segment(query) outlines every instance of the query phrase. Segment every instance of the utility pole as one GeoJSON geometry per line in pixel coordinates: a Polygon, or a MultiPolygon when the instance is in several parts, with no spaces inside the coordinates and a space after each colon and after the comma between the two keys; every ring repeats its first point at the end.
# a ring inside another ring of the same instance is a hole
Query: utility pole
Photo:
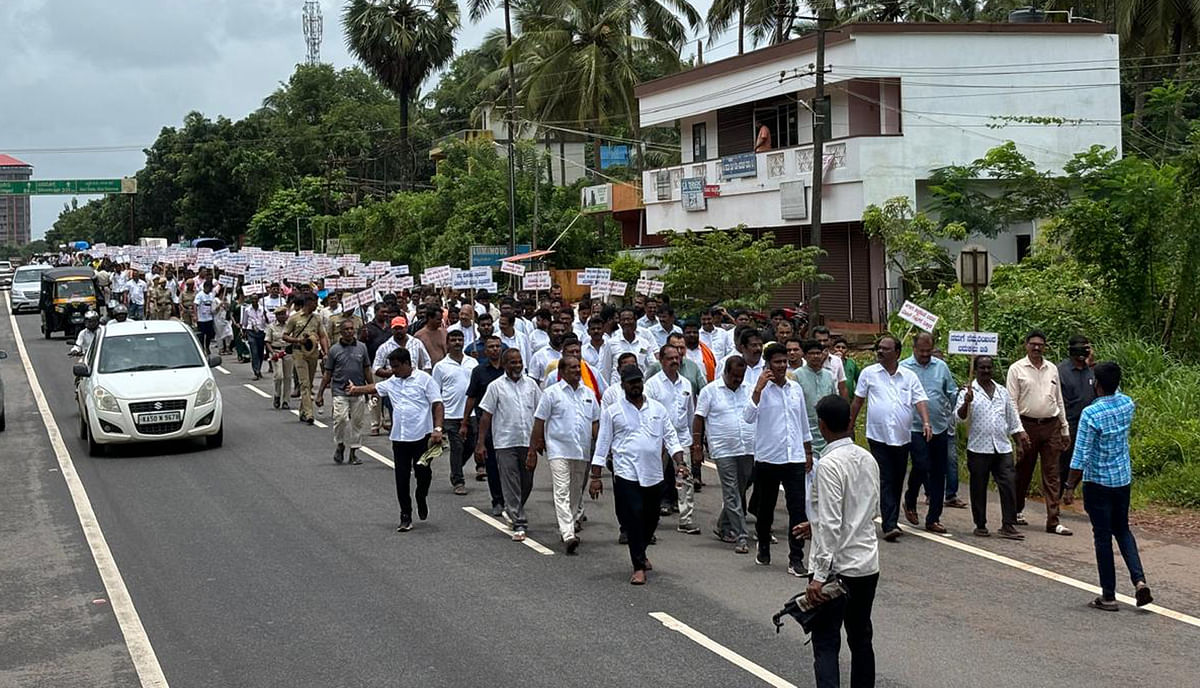
{"type": "MultiPolygon", "coordinates": [[[[508,104],[506,116],[507,122],[508,187],[509,233],[508,255],[515,255],[516,242],[515,237],[515,215],[516,209],[515,186],[515,137],[513,120],[515,108],[515,71],[513,63],[510,59],[508,67],[508,104]]],[[[512,40],[509,0],[505,0],[505,20],[506,44],[511,50],[512,40]]]]}
{"type": "MultiPolygon", "coordinates": [[[[813,161],[811,195],[811,245],[821,248],[822,239],[822,209],[824,128],[830,114],[825,107],[825,55],[826,31],[824,19],[820,15],[817,19],[817,35],[815,65],[815,91],[812,109],[813,123],[813,161]]],[[[818,325],[822,323],[819,313],[820,305],[819,301],[820,287],[819,281],[812,281],[809,301],[811,322],[818,325]]]]}

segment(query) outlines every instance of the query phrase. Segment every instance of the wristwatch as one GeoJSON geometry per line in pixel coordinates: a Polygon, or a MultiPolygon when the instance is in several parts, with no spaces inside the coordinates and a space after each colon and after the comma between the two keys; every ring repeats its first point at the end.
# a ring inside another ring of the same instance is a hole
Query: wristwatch
{"type": "Polygon", "coordinates": [[[432,429],[436,432],[442,432],[443,430],[444,429],[440,426],[436,426],[432,429]]]}

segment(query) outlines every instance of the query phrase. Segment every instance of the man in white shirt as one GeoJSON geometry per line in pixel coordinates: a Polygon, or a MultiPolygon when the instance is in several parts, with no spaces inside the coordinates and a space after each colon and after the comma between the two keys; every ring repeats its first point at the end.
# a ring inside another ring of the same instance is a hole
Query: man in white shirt
{"type": "Polygon", "coordinates": [[[529,360],[530,356],[528,339],[525,334],[518,331],[515,324],[515,317],[511,313],[505,314],[503,310],[498,321],[499,327],[497,334],[505,350],[510,349],[515,349],[522,353],[522,360],[529,360]]]}
{"type": "MultiPolygon", "coordinates": [[[[490,383],[478,406],[483,412],[479,424],[479,437],[485,437],[491,432],[505,506],[504,516],[513,528],[513,542],[525,541],[527,525],[525,505],[533,487],[533,470],[526,461],[530,444],[535,411],[542,394],[537,382],[523,373],[524,365],[520,352],[515,349],[506,349],[501,357],[506,374],[490,383]]],[[[477,463],[484,463],[485,448],[482,442],[477,442],[475,450],[477,463]]]]}
{"type": "Polygon", "coordinates": [[[664,480],[662,454],[664,448],[672,458],[678,478],[687,479],[689,475],[684,453],[671,422],[669,412],[659,403],[643,395],[643,373],[636,365],[628,365],[620,369],[619,378],[624,397],[602,408],[596,446],[592,457],[589,493],[593,499],[603,493],[601,473],[611,452],[613,463],[613,491],[617,518],[627,537],[627,542],[634,571],[629,582],[634,585],[645,585],[646,572],[653,568],[646,556],[646,547],[658,525],[660,496],[664,480]]]}
{"type": "MultiPolygon", "coordinates": [[[[588,322],[586,336],[580,338],[582,355],[586,363],[594,369],[600,371],[600,362],[606,337],[604,331],[604,320],[598,316],[593,316],[588,322]]],[[[603,381],[606,385],[611,381],[606,376],[603,381]]]]}
{"type": "Polygon", "coordinates": [[[934,436],[927,409],[927,398],[920,380],[912,370],[898,364],[902,345],[894,335],[885,335],[876,342],[877,363],[862,370],[855,388],[855,398],[851,405],[851,427],[855,424],[864,402],[867,406],[866,433],[871,452],[879,464],[880,482],[880,513],[885,541],[894,542],[903,534],[898,525],[901,496],[912,438],[914,409],[922,421],[922,432],[927,442],[934,436]]]}
{"type": "Polygon", "coordinates": [[[264,348],[265,336],[268,323],[268,312],[261,304],[259,294],[251,294],[241,308],[239,324],[243,333],[243,337],[250,352],[252,373],[255,380],[262,379],[261,371],[264,355],[264,348]]]}
{"type": "Polygon", "coordinates": [[[583,373],[579,357],[567,355],[560,360],[557,370],[562,379],[546,389],[537,407],[527,461],[531,472],[536,466],[538,452],[547,454],[551,472],[556,519],[568,555],[574,555],[580,542],[576,533],[578,520],[581,514],[581,500],[592,446],[598,427],[600,405],[594,392],[581,383],[583,373]]]}
{"type": "Polygon", "coordinates": [[[658,300],[653,297],[647,297],[644,308],[644,315],[636,321],[637,327],[648,331],[653,327],[658,324],[658,315],[659,305],[658,300]]]}
{"type": "Polygon", "coordinates": [[[377,375],[384,377],[390,376],[390,366],[386,363],[391,352],[399,348],[404,348],[410,352],[415,367],[424,372],[431,373],[433,365],[432,361],[424,345],[419,339],[409,336],[407,331],[408,319],[403,316],[394,316],[391,321],[391,326],[393,337],[381,344],[377,350],[373,363],[377,375]]]}
{"type": "Polygon", "coordinates": [[[475,358],[463,354],[463,330],[451,330],[447,332],[447,356],[434,366],[432,376],[439,389],[444,409],[446,426],[453,430],[449,433],[450,455],[450,480],[455,495],[463,495],[468,494],[462,469],[466,458],[464,450],[464,438],[457,430],[461,425],[464,417],[467,389],[469,385],[472,371],[478,364],[475,358]]]}
{"type": "Polygon", "coordinates": [[[675,321],[675,316],[674,309],[669,305],[664,305],[658,309],[658,319],[656,323],[647,328],[649,332],[654,338],[657,345],[662,348],[666,343],[667,337],[671,334],[682,334],[682,331],[675,321]]]}
{"type": "Polygon", "coordinates": [[[478,334],[475,324],[476,312],[474,308],[468,304],[463,304],[458,311],[458,321],[451,325],[447,329],[447,333],[454,331],[459,331],[463,333],[464,348],[469,347],[476,341],[478,334]]]}
{"type": "MultiPolygon", "coordinates": [[[[660,350],[661,370],[644,383],[644,395],[662,404],[667,411],[676,434],[679,444],[686,452],[692,445],[691,427],[695,409],[695,391],[691,382],[679,373],[682,352],[678,347],[667,345],[660,350]]],[[[698,534],[702,531],[695,523],[695,501],[693,480],[689,478],[674,480],[675,491],[670,490],[670,485],[665,486],[659,515],[669,514],[672,506],[677,506],[679,514],[678,531],[687,534],[698,534]]],[[[670,457],[664,456],[664,473],[670,457]]]]}
{"type": "Polygon", "coordinates": [[[145,313],[145,297],[147,288],[147,284],[140,272],[133,270],[130,278],[126,286],[128,294],[129,304],[129,317],[133,320],[140,320],[144,319],[145,313]]]}
{"type": "Polygon", "coordinates": [[[994,383],[993,374],[994,364],[991,356],[979,356],[974,362],[975,380],[959,391],[955,408],[956,418],[970,421],[967,448],[968,467],[970,478],[971,509],[975,526],[974,535],[984,537],[990,535],[986,526],[988,485],[989,475],[995,480],[1001,506],[1002,526],[999,532],[1001,537],[1014,540],[1024,540],[1024,535],[1017,529],[1016,492],[1016,477],[1011,436],[1017,436],[1022,446],[1028,446],[1029,440],[1018,415],[1016,407],[1005,386],[994,383]]]}
{"type": "MultiPolygon", "coordinates": [[[[750,389],[743,384],[746,366],[744,360],[738,355],[726,360],[721,378],[705,386],[698,395],[693,427],[693,438],[706,438],[710,457],[716,464],[722,490],[723,507],[715,533],[722,541],[735,543],[735,553],[742,554],[748,553],[748,534],[745,521],[745,495],[753,471],[754,425],[745,421],[746,408],[750,402],[750,389]]],[[[694,442],[692,446],[692,466],[701,464],[703,456],[701,442],[694,442]]]]}
{"type": "Polygon", "coordinates": [[[710,348],[718,361],[722,361],[735,350],[731,332],[717,325],[723,317],[723,310],[715,307],[701,313],[700,318],[700,340],[710,348]]]}
{"type": "Polygon", "coordinates": [[[747,368],[744,383],[752,388],[757,385],[759,377],[764,373],[766,366],[766,361],[763,355],[764,347],[764,339],[761,331],[752,327],[746,327],[740,331],[737,350],[727,355],[722,361],[722,367],[725,360],[734,355],[740,355],[745,361],[747,368]]]}
{"type": "Polygon", "coordinates": [[[420,458],[430,446],[442,444],[444,409],[437,386],[429,375],[414,368],[410,351],[402,346],[392,350],[387,357],[389,378],[378,382],[362,386],[348,385],[347,392],[352,396],[364,394],[377,394],[390,400],[393,421],[390,436],[395,467],[394,471],[401,514],[398,533],[412,530],[412,497],[410,493],[411,476],[416,475],[416,500],[418,516],[422,521],[428,517],[427,497],[432,479],[432,472],[429,466],[420,462],[420,458]]]}
{"type": "Polygon", "coordinates": [[[636,326],[636,315],[631,307],[623,307],[620,312],[618,320],[620,329],[606,340],[600,361],[600,374],[611,384],[617,384],[619,373],[616,364],[617,358],[623,353],[633,353],[637,355],[637,366],[644,371],[656,357],[658,347],[655,343],[639,333],[636,326]]]}
{"type": "Polygon", "coordinates": [[[269,285],[267,294],[263,299],[263,306],[269,311],[274,312],[279,308],[287,306],[287,298],[282,295],[279,283],[274,282],[269,285]]]}
{"type": "Polygon", "coordinates": [[[592,311],[592,304],[590,298],[584,298],[576,306],[577,315],[572,323],[572,330],[577,337],[581,342],[585,342],[589,339],[588,326],[592,311]]]}
{"type": "Polygon", "coordinates": [[[550,324],[549,344],[532,355],[528,373],[540,384],[546,379],[548,370],[552,362],[556,362],[562,356],[561,351],[564,339],[568,329],[567,325],[561,322],[556,321],[550,324]]]}
{"type": "MultiPolygon", "coordinates": [[[[773,343],[764,352],[768,368],[758,379],[744,413],[745,422],[755,423],[755,461],[756,529],[758,540],[758,552],[754,563],[765,566],[770,564],[771,529],[780,486],[782,485],[789,519],[788,532],[807,519],[805,511],[805,475],[813,463],[811,435],[803,392],[798,383],[787,378],[787,355],[783,346],[773,343]]],[[[800,577],[807,573],[802,540],[789,537],[789,575],[800,577]]]]}
{"type": "Polygon", "coordinates": [[[809,601],[817,604],[825,599],[823,587],[836,577],[848,593],[817,616],[811,627],[816,686],[840,686],[839,655],[843,626],[851,656],[850,686],[873,686],[876,671],[872,640],[871,612],[879,575],[878,544],[874,523],[880,478],[877,464],[870,453],[854,444],[850,406],[841,396],[827,396],[817,403],[818,429],[827,444],[816,473],[812,497],[814,508],[809,521],[793,529],[792,537],[811,537],[810,559],[811,579],[805,591],[809,601]]]}

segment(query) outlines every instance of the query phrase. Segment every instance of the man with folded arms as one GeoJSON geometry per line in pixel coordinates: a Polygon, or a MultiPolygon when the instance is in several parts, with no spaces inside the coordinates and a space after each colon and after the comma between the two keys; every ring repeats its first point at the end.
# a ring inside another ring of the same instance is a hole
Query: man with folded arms
{"type": "Polygon", "coordinates": [[[536,468],[538,452],[547,454],[551,472],[556,519],[568,555],[575,554],[580,542],[576,532],[582,496],[592,444],[598,425],[600,403],[594,392],[582,383],[581,359],[574,353],[561,358],[557,369],[561,380],[549,386],[543,394],[534,414],[534,424],[527,459],[527,466],[531,472],[536,468]]]}
{"type": "Polygon", "coordinates": [[[594,499],[602,493],[602,470],[611,451],[613,466],[613,490],[617,518],[625,534],[634,571],[629,582],[634,585],[645,585],[647,572],[653,568],[645,555],[647,546],[658,525],[660,497],[664,480],[662,454],[664,448],[672,459],[677,477],[687,480],[689,474],[683,449],[680,445],[666,407],[643,394],[643,373],[636,365],[626,365],[618,371],[624,396],[602,408],[596,446],[592,457],[589,493],[594,499]]]}

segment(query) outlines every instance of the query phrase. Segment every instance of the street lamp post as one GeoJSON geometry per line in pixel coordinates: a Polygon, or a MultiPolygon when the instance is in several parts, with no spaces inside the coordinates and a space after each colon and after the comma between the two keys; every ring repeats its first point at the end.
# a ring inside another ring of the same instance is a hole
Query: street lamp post
{"type": "Polygon", "coordinates": [[[974,331],[978,332],[980,328],[979,319],[979,289],[987,286],[989,281],[989,256],[987,250],[982,248],[964,248],[960,254],[960,282],[963,286],[972,290],[973,298],[973,309],[974,331]]]}

